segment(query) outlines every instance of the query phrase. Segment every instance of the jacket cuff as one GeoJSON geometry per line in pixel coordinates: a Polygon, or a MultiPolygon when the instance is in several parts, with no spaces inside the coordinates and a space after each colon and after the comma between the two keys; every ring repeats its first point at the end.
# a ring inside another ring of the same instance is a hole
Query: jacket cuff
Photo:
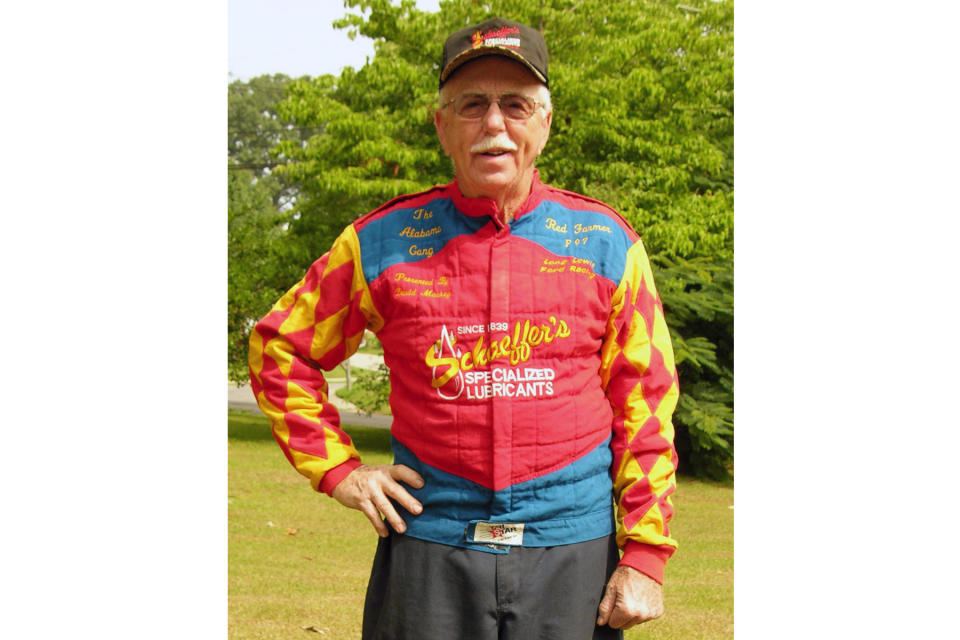
{"type": "Polygon", "coordinates": [[[662,585],[664,580],[664,574],[666,562],[672,555],[675,549],[669,546],[656,546],[642,543],[632,540],[628,540],[625,545],[619,566],[628,566],[643,573],[662,585]]]}
{"type": "Polygon", "coordinates": [[[348,474],[361,465],[360,461],[354,458],[352,458],[326,472],[318,485],[318,490],[332,497],[332,491],[348,474]]]}

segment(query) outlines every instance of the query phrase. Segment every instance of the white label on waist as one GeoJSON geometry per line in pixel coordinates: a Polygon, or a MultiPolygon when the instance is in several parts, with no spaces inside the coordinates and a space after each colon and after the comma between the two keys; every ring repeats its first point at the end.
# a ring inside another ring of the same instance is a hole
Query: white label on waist
{"type": "Polygon", "coordinates": [[[524,527],[524,523],[499,523],[477,522],[474,533],[474,542],[489,543],[518,546],[522,545],[524,527]]]}

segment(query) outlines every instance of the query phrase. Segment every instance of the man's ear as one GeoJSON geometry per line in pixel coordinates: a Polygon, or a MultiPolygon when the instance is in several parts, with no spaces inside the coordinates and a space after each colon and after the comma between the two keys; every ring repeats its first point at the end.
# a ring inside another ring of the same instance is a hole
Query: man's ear
{"type": "Polygon", "coordinates": [[[438,137],[445,154],[449,156],[450,154],[446,146],[444,117],[441,109],[436,109],[434,116],[434,122],[438,137]]]}
{"type": "Polygon", "coordinates": [[[542,153],[545,146],[549,137],[549,134],[552,123],[552,118],[553,112],[552,110],[547,113],[544,119],[545,121],[545,128],[544,137],[541,143],[537,154],[538,156],[542,153]]]}

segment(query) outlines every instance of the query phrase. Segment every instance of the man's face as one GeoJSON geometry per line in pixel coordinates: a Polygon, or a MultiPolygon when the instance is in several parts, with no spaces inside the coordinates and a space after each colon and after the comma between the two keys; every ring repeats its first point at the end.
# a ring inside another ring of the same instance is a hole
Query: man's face
{"type": "Polygon", "coordinates": [[[500,200],[506,197],[525,196],[532,179],[534,163],[547,142],[552,116],[538,106],[529,120],[508,119],[494,100],[504,94],[516,94],[537,98],[540,82],[521,64],[500,56],[485,56],[465,64],[446,82],[444,94],[448,100],[467,94],[483,94],[492,101],[486,113],[478,119],[469,119],[458,116],[452,104],[438,109],[435,114],[435,124],[443,149],[453,160],[457,179],[462,193],[468,197],[488,197],[500,200]],[[490,148],[490,140],[499,136],[503,142],[490,148]]]}

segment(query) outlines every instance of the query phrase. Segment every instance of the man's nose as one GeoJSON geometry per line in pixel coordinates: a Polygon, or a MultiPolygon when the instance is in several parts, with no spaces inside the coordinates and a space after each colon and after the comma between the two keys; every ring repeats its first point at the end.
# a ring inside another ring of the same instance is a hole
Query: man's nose
{"type": "Polygon", "coordinates": [[[490,104],[486,112],[483,117],[483,123],[485,130],[492,131],[499,131],[505,129],[505,119],[503,113],[500,108],[499,102],[494,100],[490,102],[490,104]]]}

